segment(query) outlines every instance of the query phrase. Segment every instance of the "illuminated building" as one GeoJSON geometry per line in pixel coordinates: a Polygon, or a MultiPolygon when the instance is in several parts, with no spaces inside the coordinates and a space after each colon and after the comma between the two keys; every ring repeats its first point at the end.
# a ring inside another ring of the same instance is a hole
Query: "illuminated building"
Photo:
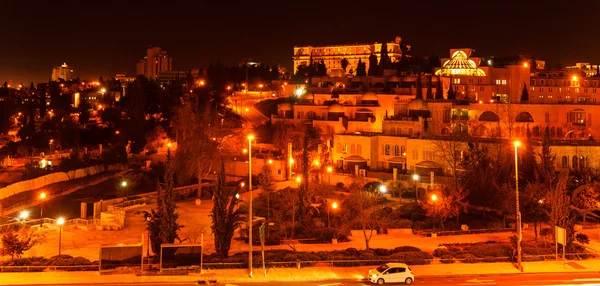
{"type": "Polygon", "coordinates": [[[166,51],[163,50],[159,47],[151,47],[148,48],[146,57],[137,63],[136,70],[138,75],[142,74],[151,80],[157,80],[160,73],[166,71],[170,71],[172,68],[172,58],[168,56],[166,51]]]}
{"type": "MultiPolygon", "coordinates": [[[[367,71],[369,67],[369,55],[376,54],[378,62],[380,61],[382,43],[373,43],[371,44],[359,44],[343,45],[321,46],[295,46],[293,59],[294,61],[294,71],[295,73],[300,65],[309,65],[311,55],[313,62],[317,62],[324,61],[327,68],[328,73],[335,69],[342,69],[341,62],[345,57],[348,61],[347,71],[356,70],[357,65],[360,60],[366,64],[367,71]]],[[[400,37],[396,37],[395,41],[387,43],[388,54],[392,62],[400,61],[402,54],[402,41],[400,37]]],[[[411,46],[406,46],[408,50],[411,46]]]]}
{"type": "Polygon", "coordinates": [[[60,81],[60,79],[67,81],[71,80],[71,73],[74,71],[65,63],[64,63],[60,66],[55,66],[52,71],[51,80],[54,81],[60,81]]]}
{"type": "Polygon", "coordinates": [[[555,167],[560,168],[600,168],[600,126],[595,114],[600,112],[600,103],[597,98],[600,87],[600,77],[588,77],[581,71],[544,71],[542,61],[537,61],[532,69],[530,61],[520,58],[472,58],[472,49],[452,49],[450,58],[442,60],[442,67],[434,71],[434,75],[349,78],[328,77],[318,79],[307,92],[296,95],[299,99],[295,104],[283,103],[278,106],[278,114],[271,117],[273,123],[296,124],[310,124],[321,129],[325,140],[330,140],[329,161],[340,169],[353,174],[356,168],[390,173],[395,168],[401,173],[411,173],[449,175],[454,171],[448,161],[448,144],[456,144],[456,153],[451,155],[460,163],[468,150],[467,143],[478,142],[495,147],[515,139],[528,140],[539,153],[542,140],[548,140],[552,153],[556,155],[555,167]],[[428,81],[435,96],[437,84],[441,84],[443,97],[426,98],[428,81]],[[420,77],[423,99],[416,99],[416,82],[420,77]],[[457,92],[456,101],[447,98],[450,86],[457,92]]]}

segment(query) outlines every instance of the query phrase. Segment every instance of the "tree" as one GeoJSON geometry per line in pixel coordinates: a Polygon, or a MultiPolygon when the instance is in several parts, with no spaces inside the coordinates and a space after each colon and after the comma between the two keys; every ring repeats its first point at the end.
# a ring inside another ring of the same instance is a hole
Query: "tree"
{"type": "Polygon", "coordinates": [[[366,76],[367,74],[366,67],[366,63],[362,62],[359,58],[359,61],[357,65],[356,72],[356,76],[366,76]]]}
{"type": "Polygon", "coordinates": [[[327,74],[327,68],[324,61],[325,60],[321,60],[316,66],[316,75],[319,76],[326,76],[327,74]]]}
{"type": "Polygon", "coordinates": [[[452,187],[444,186],[438,194],[436,194],[436,199],[434,202],[431,198],[428,202],[423,203],[423,209],[425,209],[428,215],[436,217],[439,221],[441,228],[444,229],[444,222],[451,217],[457,217],[458,220],[459,215],[468,209],[469,205],[466,199],[468,193],[461,187],[452,187]]]}
{"type": "Polygon", "coordinates": [[[383,40],[381,47],[380,55],[379,72],[381,73],[386,69],[388,69],[392,67],[392,63],[388,53],[387,43],[383,40]]]}
{"type": "Polygon", "coordinates": [[[262,190],[263,190],[263,194],[266,196],[267,206],[267,215],[266,217],[268,222],[270,219],[270,201],[272,193],[275,191],[274,179],[271,170],[270,166],[264,163],[261,174],[259,176],[259,184],[262,190]]]}
{"type": "Polygon", "coordinates": [[[416,94],[415,98],[418,99],[423,99],[422,90],[421,75],[419,72],[416,79],[416,94]]]}
{"type": "Polygon", "coordinates": [[[371,54],[369,57],[369,61],[368,76],[376,76],[379,74],[379,70],[378,66],[377,57],[375,54],[371,54]]]}
{"type": "Polygon", "coordinates": [[[344,57],[341,61],[341,66],[344,71],[346,71],[347,67],[349,64],[348,60],[345,58],[344,57]]]}
{"type": "Polygon", "coordinates": [[[529,100],[528,90],[526,85],[525,82],[522,90],[521,98],[521,102],[528,102],[529,100]]]}
{"type": "Polygon", "coordinates": [[[11,261],[14,261],[14,257],[20,258],[24,252],[30,249],[34,246],[38,244],[44,243],[46,238],[45,235],[38,231],[33,230],[28,227],[22,227],[16,232],[11,230],[4,233],[1,238],[2,244],[2,248],[0,248],[0,256],[11,256],[11,261]]]}
{"type": "Polygon", "coordinates": [[[452,82],[452,77],[450,77],[450,83],[449,88],[447,94],[447,99],[450,100],[455,100],[456,98],[456,91],[454,89],[452,82]]]}
{"type": "Polygon", "coordinates": [[[380,209],[380,205],[378,203],[379,192],[370,192],[361,187],[361,182],[354,182],[349,186],[350,192],[343,204],[342,208],[344,211],[343,220],[353,227],[358,227],[363,233],[365,240],[365,245],[366,249],[370,249],[369,243],[374,231],[385,224],[385,218],[376,216],[376,212],[380,209]]]}
{"type": "Polygon", "coordinates": [[[429,100],[433,100],[432,85],[432,76],[428,76],[427,78],[427,82],[426,99],[429,100]]]}
{"type": "Polygon", "coordinates": [[[132,83],[128,85],[128,97],[130,97],[128,109],[128,113],[130,120],[127,135],[128,135],[128,139],[132,141],[132,152],[138,153],[143,149],[145,142],[146,127],[147,127],[145,118],[146,116],[145,108],[146,102],[146,97],[145,97],[139,80],[146,79],[142,76],[138,76],[138,78],[132,83]]]}
{"type": "Polygon", "coordinates": [[[440,76],[437,76],[437,83],[435,95],[435,100],[442,100],[444,99],[443,94],[443,90],[441,78],[440,76]]]}
{"type": "Polygon", "coordinates": [[[157,207],[149,212],[143,212],[145,218],[147,222],[147,229],[149,232],[153,253],[160,253],[160,245],[166,243],[174,243],[176,239],[179,239],[178,231],[183,227],[178,222],[179,215],[176,211],[176,192],[174,189],[174,171],[170,157],[170,151],[167,156],[167,162],[165,166],[165,172],[164,181],[161,186],[160,182],[157,183],[157,207]]]}
{"type": "Polygon", "coordinates": [[[234,188],[230,188],[226,186],[225,171],[223,160],[221,160],[221,169],[215,185],[214,196],[213,202],[214,202],[213,208],[211,213],[212,221],[211,227],[214,235],[215,250],[218,257],[227,259],[235,229],[237,229],[241,222],[241,218],[239,210],[236,210],[236,205],[238,204],[238,200],[235,195],[236,193],[234,188]]]}
{"type": "Polygon", "coordinates": [[[89,110],[91,107],[85,98],[85,97],[82,96],[80,100],[79,111],[79,124],[84,125],[88,122],[90,118],[90,114],[89,110]]]}

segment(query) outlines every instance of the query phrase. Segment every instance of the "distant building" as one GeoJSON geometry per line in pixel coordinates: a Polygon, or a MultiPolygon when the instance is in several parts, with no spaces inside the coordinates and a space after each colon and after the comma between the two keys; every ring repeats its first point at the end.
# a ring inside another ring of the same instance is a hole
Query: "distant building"
{"type": "Polygon", "coordinates": [[[146,57],[137,63],[136,70],[138,75],[142,74],[151,80],[157,80],[160,73],[166,71],[172,71],[172,58],[168,56],[167,52],[163,50],[159,47],[151,47],[148,48],[146,57]]]}
{"type": "MultiPolygon", "coordinates": [[[[312,56],[313,62],[319,62],[323,60],[327,68],[327,72],[330,73],[332,69],[342,69],[341,64],[342,59],[346,58],[348,61],[347,71],[352,69],[356,70],[359,60],[365,63],[367,71],[369,67],[369,55],[375,54],[379,63],[381,56],[381,49],[382,43],[375,43],[371,44],[361,44],[343,45],[321,46],[316,47],[310,46],[295,46],[293,59],[294,61],[294,74],[297,70],[298,66],[303,65],[308,65],[312,56]]],[[[387,43],[388,54],[392,62],[400,61],[402,54],[402,40],[399,36],[392,42],[387,43]]],[[[405,47],[410,51],[410,46],[405,47]]]]}
{"type": "Polygon", "coordinates": [[[170,83],[174,81],[181,80],[187,80],[190,75],[192,80],[195,80],[199,78],[200,70],[198,69],[191,69],[193,70],[185,71],[166,71],[160,72],[156,81],[160,84],[170,83]]]}
{"type": "Polygon", "coordinates": [[[64,63],[60,66],[55,66],[52,71],[51,80],[54,81],[58,81],[61,79],[65,81],[67,81],[71,80],[71,73],[74,71],[65,63],[64,63]]]}

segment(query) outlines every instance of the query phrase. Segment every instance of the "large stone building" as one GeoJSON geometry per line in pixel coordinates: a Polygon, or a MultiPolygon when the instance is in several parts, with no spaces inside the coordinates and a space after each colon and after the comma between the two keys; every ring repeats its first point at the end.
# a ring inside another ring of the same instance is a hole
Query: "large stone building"
{"type": "Polygon", "coordinates": [[[157,80],[160,73],[166,71],[172,71],[172,58],[168,56],[167,52],[163,50],[159,47],[150,47],[147,49],[147,53],[146,57],[138,62],[136,68],[137,75],[142,75],[146,76],[149,80],[157,80]]]}
{"type": "MultiPolygon", "coordinates": [[[[379,63],[381,56],[381,51],[382,43],[375,43],[369,44],[358,44],[343,45],[321,46],[294,46],[294,74],[300,65],[308,65],[311,57],[314,62],[324,61],[329,74],[333,70],[338,70],[342,69],[341,62],[345,57],[348,61],[347,71],[352,69],[356,70],[357,65],[360,60],[365,63],[368,71],[369,65],[369,55],[375,54],[379,63]]],[[[402,40],[399,36],[392,42],[386,43],[389,56],[392,62],[399,61],[402,56],[402,40]]],[[[406,46],[408,50],[411,46],[406,46]]]]}
{"type": "Polygon", "coordinates": [[[277,115],[272,116],[273,123],[310,124],[321,129],[330,146],[329,163],[344,171],[353,172],[357,169],[391,172],[395,167],[400,173],[449,174],[457,170],[449,163],[448,156],[461,161],[469,141],[508,146],[512,140],[529,140],[538,150],[545,135],[556,158],[556,168],[600,168],[600,127],[600,121],[593,119],[593,114],[600,111],[600,104],[596,105],[599,77],[585,77],[590,74],[567,70],[554,73],[532,68],[529,60],[519,58],[507,61],[471,57],[472,49],[452,49],[450,58],[442,60],[442,67],[435,71],[434,75],[343,78],[323,78],[294,104],[284,103],[279,105],[277,115]],[[456,91],[457,99],[448,100],[447,95],[450,88],[456,91]],[[423,90],[416,92],[419,85],[423,90]]]}
{"type": "Polygon", "coordinates": [[[52,81],[58,81],[62,79],[62,80],[67,81],[71,80],[71,73],[74,71],[65,63],[64,63],[60,66],[55,66],[52,71],[51,78],[52,81]]]}

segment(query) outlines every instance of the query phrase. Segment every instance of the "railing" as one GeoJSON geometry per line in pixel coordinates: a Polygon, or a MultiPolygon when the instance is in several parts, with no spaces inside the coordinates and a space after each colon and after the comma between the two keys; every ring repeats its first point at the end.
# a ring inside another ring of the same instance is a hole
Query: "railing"
{"type": "Polygon", "coordinates": [[[413,230],[413,234],[414,233],[418,235],[429,236],[433,233],[434,233],[438,236],[464,235],[471,234],[491,233],[498,232],[508,232],[516,230],[513,228],[498,228],[496,229],[477,229],[463,230],[445,231],[423,230],[413,230]]]}
{"type": "Polygon", "coordinates": [[[146,198],[142,198],[140,199],[128,200],[120,203],[116,203],[112,205],[116,208],[123,208],[131,206],[139,205],[143,205],[147,203],[147,199],[146,198]]]}

